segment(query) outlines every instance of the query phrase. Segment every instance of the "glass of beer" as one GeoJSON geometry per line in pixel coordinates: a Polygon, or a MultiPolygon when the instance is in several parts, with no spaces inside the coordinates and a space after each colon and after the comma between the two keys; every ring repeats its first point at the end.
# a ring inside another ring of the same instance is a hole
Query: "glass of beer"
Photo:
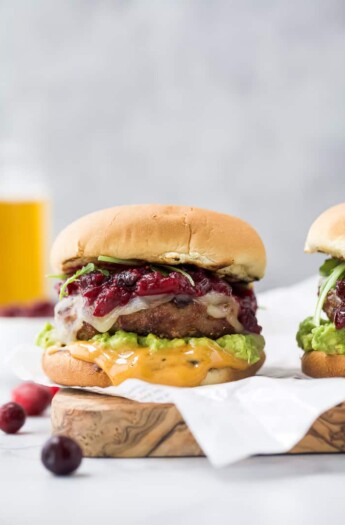
{"type": "Polygon", "coordinates": [[[45,192],[43,186],[37,183],[37,179],[24,171],[19,174],[17,170],[13,170],[0,175],[0,307],[13,304],[26,304],[33,301],[47,299],[48,293],[45,284],[45,276],[47,269],[47,244],[49,239],[50,221],[50,206],[48,196],[45,192]]]}

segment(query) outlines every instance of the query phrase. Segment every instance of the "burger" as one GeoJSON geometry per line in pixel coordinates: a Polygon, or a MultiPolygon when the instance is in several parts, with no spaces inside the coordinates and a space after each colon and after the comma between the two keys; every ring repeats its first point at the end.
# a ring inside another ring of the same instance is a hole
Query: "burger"
{"type": "Polygon", "coordinates": [[[297,343],[304,352],[302,359],[302,369],[304,373],[312,377],[345,377],[345,203],[333,207],[321,214],[312,225],[308,234],[305,247],[307,253],[321,252],[329,256],[320,268],[320,281],[317,300],[314,315],[305,319],[300,325],[297,335],[297,343]]]}
{"type": "Polygon", "coordinates": [[[70,225],[59,234],[52,248],[51,263],[56,273],[59,298],[55,308],[54,325],[48,323],[37,337],[37,344],[44,349],[42,363],[46,375],[59,385],[108,387],[132,378],[158,384],[188,387],[232,381],[254,375],[264,363],[264,341],[256,317],[257,304],[252,283],[263,276],[266,262],[264,245],[256,231],[244,221],[232,216],[193,207],[156,205],[135,205],[109,208],[83,217],[70,225]]]}

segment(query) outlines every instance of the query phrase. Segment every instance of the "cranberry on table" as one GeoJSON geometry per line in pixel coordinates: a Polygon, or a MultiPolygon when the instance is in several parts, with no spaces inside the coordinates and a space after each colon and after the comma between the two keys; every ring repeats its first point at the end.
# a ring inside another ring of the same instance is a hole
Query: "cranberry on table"
{"type": "Polygon", "coordinates": [[[50,301],[35,301],[29,304],[12,304],[5,306],[0,307],[0,317],[54,317],[54,303],[50,301]]]}
{"type": "Polygon", "coordinates": [[[42,450],[41,457],[42,462],[47,469],[56,475],[68,475],[74,472],[79,467],[82,460],[82,451],[79,445],[72,439],[65,436],[52,436],[45,444],[42,450]]]}
{"type": "Polygon", "coordinates": [[[52,399],[60,389],[60,387],[53,386],[51,387],[46,387],[50,393],[52,399]]]}
{"type": "Polygon", "coordinates": [[[25,411],[22,406],[14,402],[10,402],[0,407],[0,429],[4,432],[9,434],[13,434],[17,432],[24,424],[26,419],[26,415],[25,411]]]}
{"type": "Polygon", "coordinates": [[[36,416],[41,414],[49,405],[53,396],[48,388],[44,386],[33,383],[28,382],[20,385],[15,388],[12,392],[12,400],[22,406],[26,410],[27,415],[32,416],[36,416]]]}

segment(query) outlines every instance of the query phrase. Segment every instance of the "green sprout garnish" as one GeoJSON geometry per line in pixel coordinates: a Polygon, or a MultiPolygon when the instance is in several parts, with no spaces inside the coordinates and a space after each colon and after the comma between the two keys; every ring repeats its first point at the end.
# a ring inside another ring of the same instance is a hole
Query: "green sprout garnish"
{"type": "Polygon", "coordinates": [[[328,277],[331,274],[335,267],[337,267],[339,264],[339,260],[332,258],[324,261],[319,270],[320,275],[324,277],[328,277]]]}
{"type": "Polygon", "coordinates": [[[52,278],[61,280],[65,280],[67,278],[67,274],[47,274],[46,277],[48,278],[52,278]]]}
{"type": "Polygon", "coordinates": [[[67,279],[61,287],[59,296],[59,300],[68,295],[66,290],[68,285],[77,280],[83,275],[90,273],[96,269],[94,263],[88,263],[87,265],[75,272],[72,276],[67,279]]]}
{"type": "MultiPolygon", "coordinates": [[[[186,277],[193,287],[195,283],[191,276],[185,271],[177,267],[161,264],[156,265],[149,265],[153,271],[160,271],[163,275],[167,275],[163,270],[175,271],[180,273],[186,277]]],[[[98,257],[98,261],[118,264],[129,265],[139,265],[143,263],[135,259],[121,259],[102,255],[98,257]]]]}
{"type": "Polygon", "coordinates": [[[167,276],[169,275],[169,271],[160,266],[154,265],[150,265],[151,270],[157,272],[161,273],[163,276],[167,276]]]}
{"type": "Polygon", "coordinates": [[[315,326],[319,326],[322,308],[326,299],[328,293],[335,285],[337,281],[345,272],[345,263],[341,263],[337,260],[337,265],[331,264],[330,261],[336,261],[333,259],[329,259],[320,269],[320,273],[322,267],[323,271],[329,271],[328,277],[323,282],[320,287],[319,295],[315,311],[313,318],[313,322],[315,326]],[[328,263],[328,266],[325,264],[328,263]]]}

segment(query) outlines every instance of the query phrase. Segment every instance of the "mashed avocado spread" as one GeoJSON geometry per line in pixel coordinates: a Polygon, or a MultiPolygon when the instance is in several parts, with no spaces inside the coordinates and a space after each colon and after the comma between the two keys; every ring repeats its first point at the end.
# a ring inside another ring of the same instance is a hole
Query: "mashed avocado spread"
{"type": "Polygon", "coordinates": [[[320,351],[331,354],[345,355],[345,329],[341,329],[337,330],[332,322],[320,319],[320,325],[316,326],[313,322],[313,317],[308,317],[299,325],[299,329],[296,337],[298,345],[301,348],[305,351],[320,351]]]}
{"type": "MultiPolygon", "coordinates": [[[[253,334],[238,334],[226,335],[215,340],[206,337],[198,338],[181,338],[169,339],[161,338],[153,334],[145,336],[141,336],[135,333],[120,330],[113,334],[105,333],[94,336],[89,342],[96,342],[101,345],[110,346],[113,350],[120,349],[125,345],[135,348],[142,347],[148,347],[152,353],[168,347],[175,348],[182,346],[188,343],[195,345],[206,346],[211,344],[219,346],[224,351],[232,354],[237,358],[244,360],[251,364],[258,362],[265,343],[264,339],[261,335],[253,334]]],[[[56,339],[55,328],[49,323],[47,323],[37,337],[35,343],[39,346],[45,349],[60,342],[56,339]]]]}

